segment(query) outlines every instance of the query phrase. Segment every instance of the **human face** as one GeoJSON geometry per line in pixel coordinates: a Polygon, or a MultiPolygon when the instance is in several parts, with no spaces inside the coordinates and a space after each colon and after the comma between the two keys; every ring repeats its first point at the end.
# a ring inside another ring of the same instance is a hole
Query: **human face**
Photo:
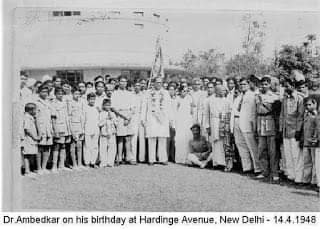
{"type": "Polygon", "coordinates": [[[30,111],[30,116],[31,114],[34,118],[36,115],[36,106],[32,106],[32,109],[30,111]]]}
{"type": "Polygon", "coordinates": [[[154,84],[156,90],[160,90],[162,86],[162,80],[159,78],[157,78],[155,82],[155,86],[154,84]]]}
{"type": "Polygon", "coordinates": [[[168,83],[164,82],[163,84],[163,88],[167,89],[168,87],[168,83]]]}
{"type": "Polygon", "coordinates": [[[80,91],[74,91],[73,95],[73,99],[76,101],[78,101],[79,98],[81,94],[80,95],[80,91]]]}
{"type": "Polygon", "coordinates": [[[247,81],[245,80],[244,80],[240,82],[240,88],[241,92],[245,92],[249,89],[249,85],[247,81]]]}
{"type": "Polygon", "coordinates": [[[81,94],[85,94],[86,90],[85,84],[84,83],[80,83],[78,84],[79,88],[81,94]]]}
{"type": "Polygon", "coordinates": [[[54,82],[54,86],[56,87],[60,87],[61,85],[61,78],[56,78],[54,82]]]}
{"type": "Polygon", "coordinates": [[[308,111],[312,111],[316,110],[316,103],[312,103],[314,102],[310,100],[308,100],[306,104],[306,107],[308,111]]]}
{"type": "Polygon", "coordinates": [[[103,83],[98,83],[96,86],[96,92],[99,96],[100,95],[104,92],[105,89],[103,83]]]}
{"type": "Polygon", "coordinates": [[[305,84],[303,84],[298,87],[298,91],[302,93],[307,94],[308,90],[308,89],[305,84]]]}
{"type": "Polygon", "coordinates": [[[50,81],[49,83],[48,81],[46,85],[49,89],[50,91],[53,87],[53,83],[50,81]]]}
{"type": "Polygon", "coordinates": [[[67,95],[69,91],[69,85],[68,84],[64,84],[63,83],[62,88],[67,95]]]}
{"type": "Polygon", "coordinates": [[[20,87],[22,88],[26,85],[27,79],[28,78],[24,75],[21,75],[20,78],[20,87]]]}
{"type": "Polygon", "coordinates": [[[207,92],[209,96],[213,94],[214,94],[214,85],[211,83],[210,82],[207,86],[207,92]]]}
{"type": "Polygon", "coordinates": [[[183,88],[180,94],[181,97],[184,98],[185,98],[185,97],[188,93],[188,89],[187,88],[183,88]]]}
{"type": "Polygon", "coordinates": [[[109,102],[105,103],[104,103],[102,108],[104,109],[102,110],[109,111],[111,107],[111,103],[109,102]]]}
{"type": "Polygon", "coordinates": [[[261,84],[261,89],[262,93],[266,93],[270,88],[270,86],[271,86],[269,82],[265,81],[264,80],[261,84]]]}
{"type": "Polygon", "coordinates": [[[140,82],[141,88],[141,90],[145,90],[146,88],[146,81],[145,80],[141,80],[140,82]]]}
{"type": "Polygon", "coordinates": [[[138,83],[135,83],[134,89],[135,93],[139,93],[141,90],[141,84],[137,82],[138,83]]]}
{"type": "Polygon", "coordinates": [[[62,101],[64,93],[62,91],[58,91],[56,94],[56,99],[60,101],[62,101]]]}
{"type": "Polygon", "coordinates": [[[93,88],[94,87],[90,84],[87,84],[86,88],[89,89],[93,88]]]}
{"type": "Polygon", "coordinates": [[[294,88],[290,83],[286,82],[285,83],[285,91],[290,94],[291,93],[293,92],[294,88]]]}
{"type": "Polygon", "coordinates": [[[88,105],[90,106],[94,106],[95,104],[95,97],[90,97],[88,100],[88,105]]]}
{"type": "Polygon", "coordinates": [[[200,80],[197,80],[194,82],[193,89],[196,91],[200,90],[201,84],[200,80]]]}
{"type": "Polygon", "coordinates": [[[127,86],[127,80],[125,78],[121,78],[119,82],[119,87],[120,89],[125,90],[127,86]]]}
{"type": "Polygon", "coordinates": [[[173,86],[169,86],[168,91],[169,91],[169,95],[172,97],[176,96],[175,95],[175,88],[173,86]]]}
{"type": "Polygon", "coordinates": [[[46,89],[42,89],[39,93],[39,97],[44,100],[48,97],[48,90],[46,89]]]}
{"type": "Polygon", "coordinates": [[[235,88],[235,84],[234,80],[228,80],[227,84],[228,88],[230,91],[233,90],[234,86],[235,88]]]}

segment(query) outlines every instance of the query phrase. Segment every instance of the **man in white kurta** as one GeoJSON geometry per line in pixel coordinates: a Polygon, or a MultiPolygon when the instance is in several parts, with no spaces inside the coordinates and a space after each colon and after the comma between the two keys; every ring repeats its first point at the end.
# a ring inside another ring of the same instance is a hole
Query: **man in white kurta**
{"type": "Polygon", "coordinates": [[[133,96],[135,113],[132,119],[133,124],[134,134],[132,138],[132,154],[135,159],[138,151],[138,141],[139,143],[139,155],[138,153],[139,162],[145,162],[145,134],[144,127],[142,124],[142,107],[144,102],[144,98],[145,98],[144,94],[141,90],[141,87],[140,82],[136,82],[135,85],[133,96]]]}
{"type": "Polygon", "coordinates": [[[144,119],[146,134],[147,139],[148,137],[148,144],[149,150],[148,154],[149,158],[149,164],[152,165],[156,160],[156,146],[158,141],[158,149],[157,153],[159,162],[167,166],[168,161],[166,145],[167,138],[169,137],[169,126],[172,121],[172,118],[170,106],[170,96],[168,92],[162,88],[162,78],[157,78],[154,85],[154,89],[152,89],[146,93],[146,99],[144,109],[145,118],[144,119]]]}
{"type": "Polygon", "coordinates": [[[223,144],[224,142],[223,136],[221,134],[222,128],[226,128],[222,124],[226,116],[230,114],[231,110],[231,102],[224,95],[226,89],[221,85],[216,86],[216,96],[210,97],[209,101],[208,101],[206,110],[205,115],[205,126],[209,134],[210,134],[209,141],[212,145],[212,160],[213,166],[221,165],[222,166],[226,166],[225,152],[223,144]]]}

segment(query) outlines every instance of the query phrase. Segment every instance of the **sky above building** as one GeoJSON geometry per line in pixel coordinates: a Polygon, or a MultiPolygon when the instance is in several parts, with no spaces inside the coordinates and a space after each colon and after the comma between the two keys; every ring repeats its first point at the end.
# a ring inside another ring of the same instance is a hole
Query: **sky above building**
{"type": "MultiPolygon", "coordinates": [[[[179,61],[188,48],[196,52],[212,48],[216,49],[220,52],[225,53],[226,59],[238,53],[242,52],[241,44],[245,34],[242,24],[242,18],[244,14],[249,13],[244,11],[226,11],[220,10],[216,11],[212,10],[161,10],[161,15],[169,19],[169,30],[165,43],[164,51],[173,61],[179,61]]],[[[320,14],[316,12],[268,11],[260,12],[251,12],[254,18],[261,22],[265,20],[266,24],[263,52],[264,58],[271,58],[275,49],[279,49],[282,44],[300,44],[304,41],[307,34],[317,34],[317,42],[320,46],[320,14]]]]}

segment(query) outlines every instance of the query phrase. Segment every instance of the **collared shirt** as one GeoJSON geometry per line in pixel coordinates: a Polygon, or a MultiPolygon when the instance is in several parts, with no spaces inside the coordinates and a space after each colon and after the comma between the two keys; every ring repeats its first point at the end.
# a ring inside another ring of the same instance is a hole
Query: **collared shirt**
{"type": "Polygon", "coordinates": [[[283,133],[284,138],[294,138],[296,131],[300,131],[302,130],[303,118],[304,110],[303,97],[300,95],[295,91],[291,95],[287,95],[287,94],[284,96],[282,106],[280,118],[280,129],[283,133]]]}
{"type": "Polygon", "coordinates": [[[51,105],[53,109],[53,113],[55,116],[55,117],[52,122],[53,124],[54,136],[57,137],[67,136],[71,134],[70,129],[69,117],[68,114],[67,103],[65,100],[61,101],[54,99],[51,103],[51,105]]]}
{"type": "Polygon", "coordinates": [[[117,118],[115,114],[113,112],[109,111],[104,111],[100,112],[99,119],[99,124],[101,127],[101,133],[100,131],[101,136],[108,136],[115,135],[116,133],[117,118]]]}
{"type": "Polygon", "coordinates": [[[316,144],[318,139],[317,122],[317,112],[315,111],[313,112],[305,111],[304,118],[304,124],[303,138],[304,146],[307,147],[316,147],[319,145],[317,144],[316,144]]]}

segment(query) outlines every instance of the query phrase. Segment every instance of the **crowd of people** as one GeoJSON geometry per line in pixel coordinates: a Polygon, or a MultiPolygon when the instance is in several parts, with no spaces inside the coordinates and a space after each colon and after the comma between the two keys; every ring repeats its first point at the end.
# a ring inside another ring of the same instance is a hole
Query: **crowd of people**
{"type": "Polygon", "coordinates": [[[187,78],[181,75],[178,81],[163,80],[160,76],[151,80],[139,79],[132,82],[123,75],[116,78],[97,76],[93,82],[77,82],[75,86],[57,76],[45,76],[40,82],[25,74],[21,74],[21,111],[24,115],[21,124],[21,140],[22,170],[24,175],[33,177],[51,172],[56,173],[62,170],[73,170],[119,166],[123,164],[134,165],[141,163],[168,165],[168,162],[222,170],[226,172],[235,171],[255,179],[276,184],[286,183],[298,187],[319,191],[320,181],[320,129],[319,98],[316,87],[309,88],[302,74],[294,70],[289,78],[281,79],[267,75],[260,77],[254,76],[221,78],[187,78]]]}

